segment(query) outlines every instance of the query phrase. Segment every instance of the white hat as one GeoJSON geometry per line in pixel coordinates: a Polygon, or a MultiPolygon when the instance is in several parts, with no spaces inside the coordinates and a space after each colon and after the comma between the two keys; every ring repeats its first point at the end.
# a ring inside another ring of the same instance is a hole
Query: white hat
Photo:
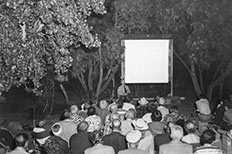
{"type": "Polygon", "coordinates": [[[77,105],[72,105],[70,108],[70,112],[73,114],[77,113],[78,109],[77,105]]]}
{"type": "Polygon", "coordinates": [[[135,106],[133,104],[129,103],[123,103],[123,105],[122,109],[126,110],[127,111],[132,108],[133,109],[135,109],[135,106]]]}
{"type": "Polygon", "coordinates": [[[39,144],[43,145],[45,142],[50,136],[50,135],[49,131],[43,128],[41,128],[35,127],[33,130],[34,138],[35,136],[36,142],[37,140],[39,144]]]}
{"type": "Polygon", "coordinates": [[[142,106],[143,106],[147,104],[148,104],[148,102],[145,97],[143,97],[137,102],[142,106]]]}
{"type": "Polygon", "coordinates": [[[62,127],[60,123],[57,123],[53,124],[51,128],[52,132],[55,136],[60,136],[60,135],[62,132],[62,127]],[[58,130],[55,130],[58,128],[54,128],[57,127],[57,126],[59,127],[58,130]]]}
{"type": "Polygon", "coordinates": [[[140,119],[134,120],[133,119],[132,123],[134,126],[136,130],[147,130],[148,129],[148,125],[147,124],[142,118],[138,118],[140,119]]]}
{"type": "Polygon", "coordinates": [[[128,143],[134,143],[138,142],[141,138],[142,137],[142,133],[138,130],[134,130],[130,131],[128,134],[127,132],[126,139],[128,143]]]}

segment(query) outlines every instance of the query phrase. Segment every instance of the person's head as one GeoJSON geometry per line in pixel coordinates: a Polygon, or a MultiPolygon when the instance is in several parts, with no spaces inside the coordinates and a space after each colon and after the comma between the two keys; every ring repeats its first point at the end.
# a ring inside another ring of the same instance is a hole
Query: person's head
{"type": "Polygon", "coordinates": [[[94,145],[100,143],[104,142],[102,141],[103,139],[103,133],[100,131],[94,131],[94,132],[90,134],[89,138],[91,143],[94,145]]]}
{"type": "Polygon", "coordinates": [[[170,136],[173,141],[177,141],[175,140],[180,141],[184,134],[183,129],[181,126],[177,125],[170,125],[170,128],[171,132],[170,136]]]}
{"type": "Polygon", "coordinates": [[[77,114],[77,113],[79,109],[78,109],[77,105],[72,105],[70,108],[70,112],[73,114],[77,114]]]}
{"type": "Polygon", "coordinates": [[[185,122],[184,127],[185,131],[189,134],[190,133],[195,133],[196,131],[196,129],[194,123],[191,121],[189,120],[185,122]]]}
{"type": "Polygon", "coordinates": [[[208,129],[204,131],[203,132],[200,138],[200,142],[202,145],[207,144],[211,144],[214,140],[215,142],[216,136],[216,135],[214,131],[209,129],[208,129]]]}
{"type": "Polygon", "coordinates": [[[147,106],[147,108],[149,112],[150,113],[151,113],[156,110],[157,110],[158,104],[154,102],[149,102],[147,106]]]}
{"type": "Polygon", "coordinates": [[[89,126],[88,122],[84,121],[83,121],[79,123],[77,127],[77,131],[80,132],[86,132],[89,126]]]}
{"type": "Polygon", "coordinates": [[[145,106],[149,103],[145,97],[142,97],[138,102],[140,106],[145,106]]]}
{"type": "Polygon", "coordinates": [[[113,113],[117,111],[118,109],[118,105],[117,104],[113,104],[111,105],[110,105],[109,109],[111,113],[113,113]]]}
{"type": "Polygon", "coordinates": [[[96,111],[95,107],[91,106],[87,109],[87,114],[88,116],[95,115],[96,111]]]}
{"type": "Polygon", "coordinates": [[[117,103],[117,106],[120,110],[122,108],[124,103],[123,100],[119,100],[117,103]]]}
{"type": "Polygon", "coordinates": [[[128,119],[134,119],[135,117],[134,111],[133,113],[131,110],[128,110],[125,114],[125,118],[128,119]]]}
{"type": "Polygon", "coordinates": [[[19,147],[27,148],[29,140],[29,138],[27,134],[23,133],[18,133],[20,134],[16,135],[15,140],[14,138],[16,146],[19,147]]]}
{"type": "Polygon", "coordinates": [[[126,136],[126,139],[129,145],[127,146],[130,147],[136,148],[142,136],[142,133],[138,130],[133,130],[129,132],[128,132],[126,136]]]}
{"type": "Polygon", "coordinates": [[[159,110],[155,110],[154,112],[153,110],[151,117],[152,121],[157,122],[157,121],[161,121],[162,119],[162,114],[159,110]]]}
{"type": "Polygon", "coordinates": [[[112,129],[115,130],[120,130],[121,125],[121,121],[118,119],[116,119],[112,121],[112,129]]]}
{"type": "Polygon", "coordinates": [[[110,117],[110,121],[112,122],[114,120],[120,119],[120,115],[117,113],[115,112],[111,114],[110,117]]]}
{"type": "Polygon", "coordinates": [[[158,100],[158,104],[161,105],[165,105],[166,101],[163,97],[159,97],[158,100]]]}
{"type": "Polygon", "coordinates": [[[108,104],[109,103],[105,100],[101,100],[99,103],[100,110],[101,109],[107,108],[108,104]]]}
{"type": "Polygon", "coordinates": [[[171,106],[169,110],[170,110],[170,113],[178,113],[178,107],[176,106],[171,106]]]}
{"type": "Polygon", "coordinates": [[[13,121],[11,122],[9,122],[7,126],[7,128],[14,136],[21,132],[22,130],[22,126],[19,122],[13,121]]]}

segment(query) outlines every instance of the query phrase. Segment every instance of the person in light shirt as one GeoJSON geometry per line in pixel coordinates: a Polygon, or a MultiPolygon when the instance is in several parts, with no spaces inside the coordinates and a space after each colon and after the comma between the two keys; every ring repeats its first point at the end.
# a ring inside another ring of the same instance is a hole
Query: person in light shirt
{"type": "Polygon", "coordinates": [[[119,86],[117,90],[117,94],[119,99],[123,99],[126,103],[128,99],[128,95],[131,93],[130,89],[125,83],[124,79],[121,80],[121,85],[119,86]]]}
{"type": "Polygon", "coordinates": [[[207,97],[203,94],[202,93],[199,97],[199,101],[198,99],[195,103],[197,108],[198,115],[199,127],[198,125],[199,129],[200,133],[201,133],[205,130],[207,129],[208,123],[211,119],[212,118],[211,111],[210,107],[209,102],[206,98],[207,97]]]}

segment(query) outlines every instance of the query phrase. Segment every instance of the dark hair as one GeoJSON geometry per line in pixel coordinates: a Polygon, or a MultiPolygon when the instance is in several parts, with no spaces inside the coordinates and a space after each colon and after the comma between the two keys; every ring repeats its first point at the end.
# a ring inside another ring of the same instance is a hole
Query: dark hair
{"type": "Polygon", "coordinates": [[[152,121],[157,122],[157,121],[161,121],[162,119],[162,114],[159,110],[155,110],[154,112],[153,110],[151,117],[152,121]]]}
{"type": "Polygon", "coordinates": [[[175,111],[179,112],[178,111],[178,106],[174,105],[175,106],[171,106],[169,110],[170,110],[171,113],[175,111]]]}
{"type": "Polygon", "coordinates": [[[147,108],[150,113],[155,112],[153,111],[157,110],[158,104],[157,104],[154,102],[149,102],[147,108]]]}
{"type": "Polygon", "coordinates": [[[96,111],[95,107],[91,106],[87,109],[87,114],[88,116],[95,115],[96,111]]]}
{"type": "Polygon", "coordinates": [[[206,99],[207,98],[205,94],[203,93],[199,95],[199,98],[202,99],[206,99]]]}
{"type": "Polygon", "coordinates": [[[83,121],[79,123],[77,127],[77,131],[79,132],[83,132],[87,131],[87,130],[89,126],[88,122],[84,121],[83,121]]]}
{"type": "Polygon", "coordinates": [[[99,131],[95,130],[97,131],[92,132],[89,136],[89,138],[90,142],[94,145],[100,142],[102,142],[103,136],[103,132],[99,131]]]}
{"type": "Polygon", "coordinates": [[[122,99],[120,98],[117,102],[118,108],[122,108],[123,107],[123,103],[124,103],[122,99]]]}
{"type": "Polygon", "coordinates": [[[18,133],[20,134],[16,135],[15,140],[14,138],[16,146],[19,147],[24,147],[29,140],[29,138],[27,134],[23,133],[18,133]]]}
{"type": "Polygon", "coordinates": [[[202,133],[202,134],[200,138],[200,142],[202,145],[207,144],[211,144],[214,140],[215,142],[216,136],[214,135],[216,135],[214,131],[209,129],[208,129],[206,130],[202,133]]]}

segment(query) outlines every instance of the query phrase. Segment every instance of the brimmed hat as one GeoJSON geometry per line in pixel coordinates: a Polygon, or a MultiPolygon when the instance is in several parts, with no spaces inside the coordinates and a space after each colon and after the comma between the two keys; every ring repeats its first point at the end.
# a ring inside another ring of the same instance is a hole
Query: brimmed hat
{"type": "Polygon", "coordinates": [[[129,103],[123,103],[123,105],[122,109],[126,110],[127,111],[132,108],[133,109],[135,109],[135,106],[133,104],[129,103]]]}
{"type": "Polygon", "coordinates": [[[136,143],[141,139],[142,135],[142,133],[138,130],[134,130],[130,131],[128,134],[127,132],[126,139],[129,144],[130,143],[136,143]]]}
{"type": "Polygon", "coordinates": [[[137,102],[142,106],[143,106],[147,105],[149,102],[145,99],[147,98],[143,97],[137,102]]]}
{"type": "Polygon", "coordinates": [[[140,119],[134,120],[133,119],[132,123],[136,130],[147,130],[148,129],[148,125],[142,118],[138,118],[140,119]]]}
{"type": "Polygon", "coordinates": [[[47,130],[43,128],[40,128],[36,127],[33,129],[32,136],[35,140],[36,138],[36,142],[37,140],[39,144],[44,144],[46,140],[50,137],[50,132],[47,130]]]}
{"type": "Polygon", "coordinates": [[[52,132],[55,136],[60,136],[60,135],[62,132],[62,128],[61,124],[57,123],[56,123],[54,124],[53,124],[51,128],[52,132]],[[57,129],[58,129],[58,130],[57,131],[57,129]]]}

